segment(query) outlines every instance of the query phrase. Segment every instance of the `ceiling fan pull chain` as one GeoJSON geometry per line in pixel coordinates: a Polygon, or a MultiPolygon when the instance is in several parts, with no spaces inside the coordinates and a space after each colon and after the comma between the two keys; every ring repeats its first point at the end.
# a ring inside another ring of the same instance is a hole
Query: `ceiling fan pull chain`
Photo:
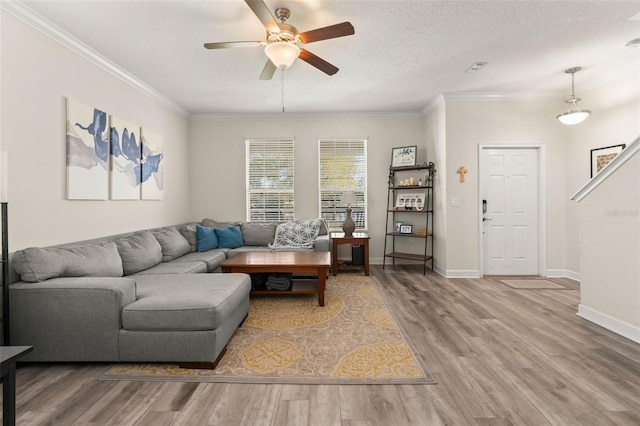
{"type": "Polygon", "coordinates": [[[284,74],[285,70],[283,68],[281,71],[281,98],[282,110],[283,114],[285,112],[284,99],[284,74]]]}

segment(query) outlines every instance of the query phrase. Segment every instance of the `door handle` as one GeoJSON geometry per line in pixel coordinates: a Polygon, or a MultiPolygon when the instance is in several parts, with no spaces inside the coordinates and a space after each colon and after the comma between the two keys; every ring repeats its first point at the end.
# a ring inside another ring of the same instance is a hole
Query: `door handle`
{"type": "Polygon", "coordinates": [[[490,218],[483,217],[482,220],[483,222],[488,221],[492,221],[492,219],[490,218]]]}

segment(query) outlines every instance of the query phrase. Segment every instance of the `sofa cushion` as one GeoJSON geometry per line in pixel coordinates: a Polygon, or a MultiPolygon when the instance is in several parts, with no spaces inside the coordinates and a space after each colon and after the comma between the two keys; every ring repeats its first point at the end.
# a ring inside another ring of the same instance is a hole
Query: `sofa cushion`
{"type": "Polygon", "coordinates": [[[243,223],[241,221],[227,222],[219,222],[213,219],[206,218],[201,221],[201,225],[204,226],[212,228],[226,228],[234,226],[239,226],[243,223]]]}
{"type": "Polygon", "coordinates": [[[249,276],[245,274],[194,274],[192,275],[144,275],[136,277],[138,299],[123,308],[122,315],[122,323],[124,329],[141,331],[156,330],[213,330],[225,323],[232,313],[248,302],[251,283],[249,276]]]}
{"type": "Polygon", "coordinates": [[[207,272],[207,267],[206,263],[201,261],[181,262],[172,261],[174,262],[162,262],[148,269],[143,270],[133,274],[133,276],[146,275],[173,274],[182,274],[205,273],[207,272]]]}
{"type": "Polygon", "coordinates": [[[199,225],[196,225],[197,247],[197,252],[205,252],[209,250],[217,248],[219,244],[218,238],[214,228],[207,227],[199,225]]]}
{"type": "Polygon", "coordinates": [[[129,275],[153,267],[162,261],[162,248],[150,231],[141,231],[125,237],[120,238],[115,240],[122,262],[124,274],[129,275]]]}
{"type": "Polygon", "coordinates": [[[51,278],[68,277],[121,277],[123,273],[123,265],[116,246],[112,241],[101,244],[87,244],[69,247],[29,248],[16,252],[12,258],[12,266],[20,275],[22,280],[26,282],[40,282],[51,278]]]}
{"type": "Polygon", "coordinates": [[[191,250],[189,243],[179,231],[173,226],[152,231],[152,233],[160,245],[162,250],[162,261],[167,262],[189,253],[191,250]]]}
{"type": "Polygon", "coordinates": [[[218,246],[221,248],[229,248],[231,249],[243,246],[243,240],[241,230],[239,226],[233,226],[233,227],[214,229],[218,239],[218,246]]]}
{"type": "Polygon", "coordinates": [[[269,223],[251,222],[246,222],[241,225],[241,230],[244,246],[266,246],[274,241],[277,224],[273,222],[269,223]]]}
{"type": "Polygon", "coordinates": [[[206,263],[207,268],[207,272],[212,272],[216,270],[221,263],[225,261],[227,257],[226,253],[230,249],[215,249],[204,252],[193,252],[174,260],[170,263],[192,262],[197,261],[206,263]]]}
{"type": "Polygon", "coordinates": [[[197,245],[196,224],[194,223],[189,223],[178,226],[178,230],[188,242],[191,248],[191,252],[195,252],[197,249],[197,245]]]}

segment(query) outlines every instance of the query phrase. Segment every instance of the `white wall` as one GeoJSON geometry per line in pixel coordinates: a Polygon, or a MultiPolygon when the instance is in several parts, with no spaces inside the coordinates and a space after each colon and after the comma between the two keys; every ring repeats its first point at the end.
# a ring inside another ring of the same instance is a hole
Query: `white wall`
{"type": "Polygon", "coordinates": [[[388,174],[392,147],[418,145],[417,163],[427,162],[423,136],[424,119],[420,115],[404,117],[386,116],[355,118],[317,118],[283,115],[283,118],[255,119],[192,119],[190,128],[191,160],[192,214],[194,221],[208,217],[218,220],[245,220],[246,214],[245,195],[245,138],[293,137],[295,141],[295,217],[299,219],[319,217],[318,180],[318,140],[322,138],[368,138],[368,230],[371,237],[370,246],[370,261],[377,264],[382,261],[385,230],[388,174]]]}
{"type": "Polygon", "coordinates": [[[478,247],[479,234],[478,227],[479,219],[478,146],[482,144],[542,144],[546,146],[547,242],[547,270],[566,270],[566,215],[568,200],[566,193],[566,156],[564,128],[554,117],[564,106],[558,101],[512,100],[487,101],[483,100],[446,100],[446,172],[440,175],[440,179],[446,179],[446,193],[445,197],[447,254],[445,264],[441,265],[447,276],[478,276],[480,269],[478,247]],[[461,165],[469,170],[463,184],[456,172],[461,165]],[[460,207],[449,207],[450,197],[457,197],[460,201],[460,207]]]}
{"type": "MultiPolygon", "coordinates": [[[[613,145],[628,144],[640,135],[640,73],[639,68],[629,69],[612,82],[579,95],[583,97],[580,106],[593,112],[589,118],[579,125],[566,127],[568,153],[566,166],[567,172],[567,197],[569,197],[590,179],[590,150],[613,145]]],[[[568,241],[567,261],[569,270],[580,271],[579,229],[577,221],[579,204],[573,202],[569,204],[567,229],[568,241]]]]}
{"type": "MultiPolygon", "coordinates": [[[[636,154],[578,203],[572,202],[569,207],[568,238],[570,268],[579,268],[581,281],[581,301],[579,312],[581,316],[640,343],[640,156],[636,154]]],[[[594,112],[585,122],[568,130],[569,157],[580,160],[567,162],[567,175],[569,196],[585,184],[590,178],[590,150],[623,143],[628,145],[640,135],[640,75],[638,69],[630,69],[614,81],[585,93],[583,97],[582,106],[594,112]]]]}
{"type": "Polygon", "coordinates": [[[0,11],[1,41],[1,59],[0,150],[8,152],[9,168],[8,190],[10,251],[31,246],[49,245],[182,222],[189,220],[188,149],[188,123],[185,118],[154,101],[137,90],[7,12],[0,11]],[[165,166],[165,197],[163,201],[66,201],[66,110],[65,97],[70,97],[158,132],[164,136],[165,166]]]}
{"type": "Polygon", "coordinates": [[[446,180],[441,177],[447,176],[446,153],[446,103],[441,95],[434,103],[434,104],[427,112],[425,119],[425,135],[424,137],[429,161],[435,162],[436,172],[434,183],[434,230],[433,234],[434,242],[434,270],[441,274],[445,275],[447,260],[447,249],[446,226],[447,223],[445,198],[446,190],[446,180]]]}

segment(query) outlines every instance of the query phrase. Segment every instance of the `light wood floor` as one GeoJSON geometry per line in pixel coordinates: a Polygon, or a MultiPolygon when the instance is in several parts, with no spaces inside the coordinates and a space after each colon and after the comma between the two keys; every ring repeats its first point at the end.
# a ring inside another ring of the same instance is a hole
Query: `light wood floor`
{"type": "Polygon", "coordinates": [[[24,364],[18,368],[17,424],[32,425],[100,424],[183,425],[476,425],[640,425],[640,346],[579,318],[576,314],[579,301],[578,283],[566,279],[552,280],[569,288],[565,290],[518,290],[501,283],[499,278],[483,279],[445,279],[435,274],[421,275],[421,267],[372,267],[372,275],[385,286],[394,311],[437,381],[438,385],[267,385],[134,382],[100,382],[95,379],[107,364],[24,364]]]}

